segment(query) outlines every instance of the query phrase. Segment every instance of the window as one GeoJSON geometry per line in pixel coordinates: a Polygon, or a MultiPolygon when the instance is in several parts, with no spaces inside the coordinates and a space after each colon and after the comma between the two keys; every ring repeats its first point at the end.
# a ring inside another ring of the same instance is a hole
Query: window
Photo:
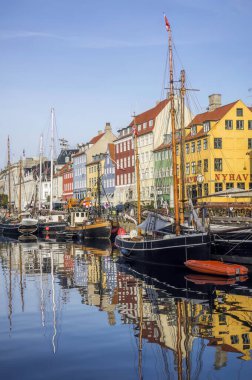
{"type": "Polygon", "coordinates": [[[192,174],[196,174],[196,162],[195,161],[191,163],[191,170],[192,174]]]}
{"type": "Polygon", "coordinates": [[[128,167],[127,166],[127,159],[128,158],[124,157],[124,168],[128,167]]]}
{"type": "Polygon", "coordinates": [[[215,192],[218,192],[223,190],[223,184],[221,183],[215,183],[215,192]]]}
{"type": "Polygon", "coordinates": [[[189,143],[187,143],[185,147],[186,154],[189,154],[190,150],[189,147],[190,149],[189,143]]]}
{"type": "Polygon", "coordinates": [[[249,182],[249,190],[252,190],[252,182],[249,182]]]}
{"type": "Polygon", "coordinates": [[[251,130],[252,130],[252,120],[248,120],[248,129],[251,130]]]}
{"type": "Polygon", "coordinates": [[[208,159],[204,159],[204,172],[208,172],[208,159]]]}
{"type": "Polygon", "coordinates": [[[231,342],[231,344],[238,344],[239,343],[239,339],[238,335],[232,335],[230,336],[231,342]]]}
{"type": "Polygon", "coordinates": [[[147,127],[147,122],[144,122],[143,125],[143,129],[146,129],[147,127]]]}
{"type": "Polygon", "coordinates": [[[214,170],[217,171],[222,171],[222,159],[220,158],[215,158],[214,161],[214,170]]]}
{"type": "Polygon", "coordinates": [[[242,120],[236,120],[236,129],[239,130],[243,130],[244,128],[244,121],[242,120]]]}
{"type": "Polygon", "coordinates": [[[203,141],[203,149],[206,150],[208,149],[208,141],[209,140],[205,139],[203,141]]]}
{"type": "Polygon", "coordinates": [[[195,125],[193,125],[191,129],[191,135],[193,136],[197,134],[197,126],[195,125]]]}
{"type": "Polygon", "coordinates": [[[237,184],[237,188],[244,190],[245,190],[245,183],[243,182],[238,182],[237,184]]]}
{"type": "Polygon", "coordinates": [[[130,156],[128,156],[128,167],[132,166],[130,164],[130,156]]]}
{"type": "Polygon", "coordinates": [[[149,127],[152,127],[153,125],[153,120],[150,120],[149,123],[149,127]]]}
{"type": "Polygon", "coordinates": [[[116,153],[119,153],[119,144],[117,144],[116,147],[116,153]]]}
{"type": "Polygon", "coordinates": [[[243,345],[244,344],[249,344],[250,342],[249,336],[246,332],[245,334],[242,334],[243,345]]]}
{"type": "Polygon", "coordinates": [[[186,174],[189,175],[190,173],[190,163],[186,163],[186,174]]]}
{"type": "Polygon", "coordinates": [[[231,182],[229,183],[230,182],[226,183],[226,190],[228,190],[234,188],[234,183],[231,182]]]}
{"type": "Polygon", "coordinates": [[[130,140],[127,140],[127,150],[130,150],[130,140]]]}
{"type": "Polygon", "coordinates": [[[197,152],[200,152],[201,150],[201,140],[198,140],[197,143],[197,152]]]}
{"type": "Polygon", "coordinates": [[[194,153],[195,151],[195,142],[192,142],[191,145],[191,152],[194,153]]]}
{"type": "Polygon", "coordinates": [[[236,111],[236,116],[240,117],[243,116],[243,109],[241,108],[237,108],[236,111]]]}
{"type": "Polygon", "coordinates": [[[204,195],[208,195],[209,193],[208,187],[208,183],[207,183],[205,184],[204,185],[204,195]]]}
{"type": "Polygon", "coordinates": [[[225,129],[228,130],[232,130],[233,128],[233,120],[225,120],[225,129]]]}
{"type": "Polygon", "coordinates": [[[206,134],[210,129],[210,122],[208,121],[206,122],[204,122],[203,125],[203,130],[206,134]]]}
{"type": "Polygon", "coordinates": [[[222,138],[214,138],[214,149],[222,149],[222,138]]]}
{"type": "Polygon", "coordinates": [[[141,131],[141,125],[140,123],[137,127],[138,131],[141,131]]]}
{"type": "Polygon", "coordinates": [[[252,138],[248,138],[248,149],[252,149],[252,138]]]}
{"type": "Polygon", "coordinates": [[[202,162],[200,159],[197,164],[197,173],[201,173],[202,171],[202,162]]]}
{"type": "Polygon", "coordinates": [[[179,153],[179,147],[180,146],[176,145],[176,154],[178,157],[179,153]]]}

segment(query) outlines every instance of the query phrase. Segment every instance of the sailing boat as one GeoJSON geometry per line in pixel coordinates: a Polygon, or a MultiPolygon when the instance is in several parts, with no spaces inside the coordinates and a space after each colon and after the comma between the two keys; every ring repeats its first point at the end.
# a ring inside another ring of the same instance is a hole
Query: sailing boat
{"type": "MultiPolygon", "coordinates": [[[[47,235],[54,234],[58,231],[64,230],[67,223],[64,219],[64,215],[57,213],[53,214],[53,174],[54,152],[54,138],[55,120],[55,116],[54,107],[51,110],[51,149],[50,156],[51,154],[50,181],[50,213],[45,215],[41,215],[39,216],[38,231],[39,235],[47,235]]],[[[39,213],[41,214],[41,199],[42,189],[41,191],[42,183],[42,167],[43,145],[43,140],[41,135],[40,142],[40,154],[39,177],[39,213]]]]}
{"type": "Polygon", "coordinates": [[[21,203],[22,197],[22,161],[20,158],[19,169],[19,182],[18,187],[19,185],[18,206],[18,216],[13,214],[12,214],[11,189],[11,174],[10,151],[10,140],[8,136],[8,218],[3,219],[0,225],[0,232],[5,235],[13,235],[17,236],[22,234],[26,235],[34,233],[37,229],[37,223],[38,223],[37,219],[31,218],[29,213],[22,213],[22,207],[21,203]]]}
{"type": "MultiPolygon", "coordinates": [[[[175,101],[174,90],[173,67],[172,38],[170,25],[165,15],[165,22],[167,33],[168,31],[170,78],[170,100],[171,108],[170,108],[172,132],[172,156],[174,208],[174,221],[173,230],[168,232],[163,230],[165,226],[154,214],[150,215],[150,219],[146,224],[148,228],[143,224],[141,224],[140,191],[139,158],[137,143],[137,127],[135,124],[133,129],[135,144],[137,189],[138,217],[138,231],[131,231],[130,235],[118,235],[115,240],[115,245],[126,258],[154,264],[164,264],[183,265],[186,260],[190,259],[207,259],[210,253],[209,248],[210,239],[208,233],[204,229],[199,220],[191,202],[189,202],[195,221],[196,229],[182,228],[180,224],[184,222],[183,211],[180,216],[179,207],[179,194],[177,170],[177,161],[176,152],[177,134],[178,130],[175,124],[175,101]],[[140,233],[140,228],[144,228],[144,234],[140,233]],[[159,220],[159,227],[156,221],[159,220]]],[[[181,202],[184,206],[185,198],[184,191],[182,191],[182,198],[181,202]]],[[[184,124],[180,134],[183,135],[184,124]]],[[[183,86],[182,95],[186,89],[183,86]]],[[[180,181],[183,182],[183,172],[180,181]]],[[[184,120],[182,115],[181,120],[184,120]]]]}

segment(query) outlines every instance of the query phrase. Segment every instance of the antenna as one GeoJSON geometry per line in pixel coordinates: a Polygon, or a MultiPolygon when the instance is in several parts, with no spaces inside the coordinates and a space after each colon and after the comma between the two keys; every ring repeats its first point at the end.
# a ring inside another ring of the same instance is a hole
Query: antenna
{"type": "Polygon", "coordinates": [[[65,138],[60,138],[59,140],[61,149],[64,150],[69,148],[69,145],[68,140],[64,139],[65,138]]]}

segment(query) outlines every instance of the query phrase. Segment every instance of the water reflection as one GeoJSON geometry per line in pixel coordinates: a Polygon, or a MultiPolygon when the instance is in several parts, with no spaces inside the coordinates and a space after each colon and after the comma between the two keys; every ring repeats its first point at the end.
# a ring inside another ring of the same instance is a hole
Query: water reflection
{"type": "MultiPolygon", "coordinates": [[[[133,373],[126,378],[168,378],[189,379],[204,378],[208,372],[239,364],[236,358],[248,363],[246,368],[251,370],[252,310],[251,285],[250,280],[240,279],[238,283],[220,280],[210,281],[180,270],[155,268],[137,264],[126,264],[118,259],[118,254],[112,251],[111,244],[103,242],[94,246],[86,246],[68,243],[44,242],[35,240],[27,242],[4,241],[0,243],[1,275],[0,284],[1,306],[0,317],[1,321],[8,320],[8,332],[11,337],[15,335],[15,321],[20,311],[24,314],[23,321],[25,329],[29,323],[28,314],[32,313],[34,319],[39,318],[40,328],[50,345],[52,354],[62,353],[66,348],[62,326],[69,322],[68,315],[71,306],[75,315],[81,315],[84,306],[87,313],[94,309],[107,314],[107,326],[130,327],[130,336],[119,338],[123,330],[116,330],[110,328],[105,347],[110,353],[111,368],[115,365],[113,358],[119,356],[118,363],[126,358],[120,356],[120,350],[133,339],[134,355],[131,361],[127,360],[127,369],[133,373]],[[109,341],[113,339],[117,333],[116,345],[110,346],[109,341]],[[66,309],[66,315],[62,312],[66,309]]],[[[75,339],[79,329],[84,328],[82,319],[78,319],[79,325],[72,325],[67,339],[75,339]]],[[[99,338],[100,329],[94,313],[94,323],[91,327],[94,341],[99,338]]],[[[98,346],[88,348],[95,366],[96,351],[98,346]]],[[[11,346],[10,338],[5,337],[3,343],[11,346]]],[[[29,347],[31,337],[28,333],[25,338],[29,347]]],[[[111,370],[110,378],[118,378],[111,370]]],[[[78,369],[82,368],[81,360],[78,369]]],[[[64,367],[64,361],[60,364],[64,367]]]]}

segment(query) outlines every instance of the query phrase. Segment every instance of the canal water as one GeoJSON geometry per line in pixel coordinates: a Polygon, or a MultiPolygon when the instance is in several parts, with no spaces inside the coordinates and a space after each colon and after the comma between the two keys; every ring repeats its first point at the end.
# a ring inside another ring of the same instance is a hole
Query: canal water
{"type": "Polygon", "coordinates": [[[176,268],[162,268],[125,262],[109,243],[103,242],[95,246],[34,240],[29,242],[5,241],[0,242],[0,378],[9,380],[66,379],[123,379],[127,380],[144,379],[250,379],[252,368],[251,354],[252,334],[252,281],[248,279],[226,280],[219,278],[213,280],[176,268]]]}

